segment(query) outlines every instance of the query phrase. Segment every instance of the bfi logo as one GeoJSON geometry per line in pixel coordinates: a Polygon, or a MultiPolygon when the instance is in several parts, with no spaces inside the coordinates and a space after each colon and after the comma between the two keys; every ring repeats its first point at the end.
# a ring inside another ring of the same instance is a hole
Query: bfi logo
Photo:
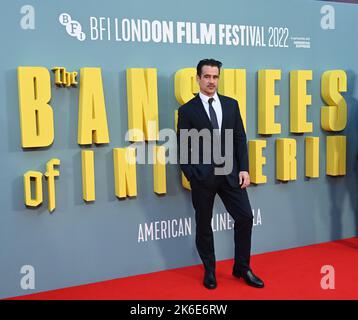
{"type": "Polygon", "coordinates": [[[72,20],[71,16],[67,13],[63,13],[59,15],[59,22],[66,28],[66,32],[71,36],[76,38],[81,41],[85,41],[86,36],[84,32],[82,32],[82,28],[81,24],[77,21],[76,20],[72,20]]]}

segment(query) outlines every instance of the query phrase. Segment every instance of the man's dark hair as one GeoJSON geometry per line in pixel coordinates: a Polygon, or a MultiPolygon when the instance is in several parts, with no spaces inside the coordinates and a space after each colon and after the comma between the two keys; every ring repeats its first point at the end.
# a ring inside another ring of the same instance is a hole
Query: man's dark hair
{"type": "Polygon", "coordinates": [[[218,67],[220,74],[220,69],[222,65],[222,63],[221,62],[214,59],[204,59],[200,61],[197,66],[197,74],[200,78],[201,77],[202,69],[203,66],[207,66],[218,67]]]}

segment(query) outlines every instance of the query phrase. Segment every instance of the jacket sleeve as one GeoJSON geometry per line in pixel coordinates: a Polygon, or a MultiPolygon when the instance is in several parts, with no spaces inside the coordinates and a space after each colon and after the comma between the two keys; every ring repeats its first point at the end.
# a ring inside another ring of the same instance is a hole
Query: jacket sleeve
{"type": "Polygon", "coordinates": [[[191,178],[193,174],[192,171],[193,170],[191,164],[190,158],[191,150],[191,144],[189,138],[185,141],[181,141],[180,136],[180,134],[181,130],[185,129],[190,130],[191,128],[190,122],[187,115],[186,114],[180,106],[178,112],[177,135],[178,162],[180,165],[180,167],[184,174],[186,178],[190,181],[191,178]],[[189,161],[185,161],[185,157],[187,160],[189,161]],[[181,156],[186,155],[183,157],[181,156]]]}
{"type": "Polygon", "coordinates": [[[248,157],[247,144],[247,140],[246,135],[241,116],[239,107],[237,102],[235,99],[236,113],[234,133],[234,144],[236,160],[238,161],[238,165],[239,171],[249,171],[248,157]]]}

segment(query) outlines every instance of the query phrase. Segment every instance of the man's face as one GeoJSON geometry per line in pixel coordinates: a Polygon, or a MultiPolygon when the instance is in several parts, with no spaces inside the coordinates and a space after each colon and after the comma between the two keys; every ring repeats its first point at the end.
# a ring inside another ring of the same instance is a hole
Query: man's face
{"type": "Polygon", "coordinates": [[[215,66],[211,66],[203,65],[201,74],[200,78],[197,74],[197,79],[200,89],[200,91],[204,94],[208,96],[213,96],[217,90],[219,77],[219,68],[215,66]]]}

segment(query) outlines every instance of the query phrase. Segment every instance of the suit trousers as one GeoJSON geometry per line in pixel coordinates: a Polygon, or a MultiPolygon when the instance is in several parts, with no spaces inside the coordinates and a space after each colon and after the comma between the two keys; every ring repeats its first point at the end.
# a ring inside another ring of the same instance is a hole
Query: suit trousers
{"type": "Polygon", "coordinates": [[[248,196],[246,189],[241,189],[241,187],[232,187],[228,182],[226,176],[218,175],[213,175],[203,181],[196,180],[194,177],[190,179],[192,202],[195,210],[196,230],[196,246],[200,257],[206,270],[211,271],[215,271],[215,263],[214,240],[212,227],[211,223],[212,219],[214,201],[216,194],[218,194],[228,212],[232,217],[234,221],[235,262],[234,267],[234,271],[245,271],[250,270],[251,237],[253,222],[253,216],[248,196]]]}

